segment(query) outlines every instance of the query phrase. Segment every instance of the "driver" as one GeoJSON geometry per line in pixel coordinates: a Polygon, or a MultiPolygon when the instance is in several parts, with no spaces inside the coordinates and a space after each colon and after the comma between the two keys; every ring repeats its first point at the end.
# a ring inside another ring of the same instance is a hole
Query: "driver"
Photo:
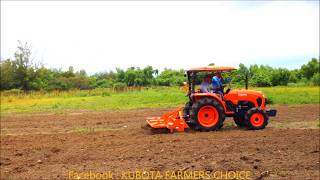
{"type": "Polygon", "coordinates": [[[201,93],[209,93],[210,91],[210,86],[211,80],[210,76],[208,76],[204,78],[200,86],[200,89],[201,93]]]}
{"type": "Polygon", "coordinates": [[[221,74],[221,72],[216,72],[214,77],[213,75],[212,81],[213,93],[219,94],[223,96],[223,83],[222,85],[223,78],[221,74]]]}

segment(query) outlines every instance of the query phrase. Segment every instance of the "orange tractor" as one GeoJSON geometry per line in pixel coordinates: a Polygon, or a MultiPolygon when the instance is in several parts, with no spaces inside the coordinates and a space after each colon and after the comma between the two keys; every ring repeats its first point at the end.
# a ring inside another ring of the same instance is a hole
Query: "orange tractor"
{"type": "Polygon", "coordinates": [[[199,90],[196,90],[196,85],[199,80],[199,77],[207,76],[211,76],[216,73],[228,73],[236,69],[232,67],[228,67],[206,66],[208,67],[193,68],[186,71],[187,82],[185,83],[186,93],[189,99],[185,106],[174,111],[165,114],[161,117],[150,117],[146,118],[148,125],[156,129],[167,129],[171,132],[177,131],[182,133],[187,127],[197,131],[209,131],[218,130],[222,127],[226,117],[233,117],[234,121],[238,127],[245,127],[251,130],[263,129],[267,126],[269,117],[272,116],[276,116],[277,111],[266,107],[267,99],[262,92],[244,89],[240,90],[232,90],[229,88],[221,94],[212,93],[210,92],[204,93],[199,90]]]}

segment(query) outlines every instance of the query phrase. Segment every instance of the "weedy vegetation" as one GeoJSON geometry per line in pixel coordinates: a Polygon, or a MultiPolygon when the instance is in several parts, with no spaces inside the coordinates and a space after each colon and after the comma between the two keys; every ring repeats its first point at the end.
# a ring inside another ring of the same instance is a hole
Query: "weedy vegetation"
{"type": "MultiPolygon", "coordinates": [[[[12,93],[4,91],[1,94],[1,113],[38,112],[56,112],[56,113],[75,110],[121,110],[145,108],[167,108],[183,106],[187,99],[183,87],[143,87],[145,88],[129,89],[122,91],[113,91],[112,89],[104,88],[89,90],[80,90],[45,92],[37,91],[26,93],[12,93]]],[[[269,103],[276,104],[286,104],[290,105],[297,104],[314,104],[319,103],[319,86],[293,87],[284,86],[286,87],[271,87],[249,88],[255,90],[262,91],[267,97],[269,103]]]]}

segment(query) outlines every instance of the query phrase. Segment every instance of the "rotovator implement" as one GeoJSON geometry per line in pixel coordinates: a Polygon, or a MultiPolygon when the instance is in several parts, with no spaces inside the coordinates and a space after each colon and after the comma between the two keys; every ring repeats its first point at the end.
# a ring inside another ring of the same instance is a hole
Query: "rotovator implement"
{"type": "Polygon", "coordinates": [[[222,88],[223,95],[212,93],[203,93],[195,87],[200,77],[207,76],[211,76],[215,73],[228,73],[236,69],[232,67],[228,67],[206,66],[208,67],[194,68],[186,71],[187,81],[185,85],[186,89],[186,94],[189,99],[184,108],[180,108],[172,112],[168,112],[161,117],[152,117],[146,118],[148,125],[156,129],[161,129],[166,128],[172,132],[176,131],[183,132],[187,127],[197,131],[208,131],[219,130],[223,125],[225,117],[233,117],[234,121],[238,127],[245,127],[251,130],[263,129],[267,126],[269,117],[271,116],[275,116],[277,111],[273,109],[267,109],[266,104],[267,100],[263,92],[244,89],[240,90],[231,90],[229,87],[224,93],[222,88]]]}

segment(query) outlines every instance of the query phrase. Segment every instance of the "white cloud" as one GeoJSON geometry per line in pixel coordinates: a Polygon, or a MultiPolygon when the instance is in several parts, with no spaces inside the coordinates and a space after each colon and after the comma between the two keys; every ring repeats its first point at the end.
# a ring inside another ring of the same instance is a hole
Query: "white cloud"
{"type": "Polygon", "coordinates": [[[283,65],[279,59],[285,59],[297,57],[319,56],[319,5],[296,1],[281,2],[275,1],[267,3],[250,4],[246,2],[242,3],[237,2],[179,1],[172,2],[166,1],[139,2],[87,1],[74,2],[50,1],[41,2],[37,1],[30,2],[4,1],[1,5],[1,58],[7,58],[13,54],[17,45],[17,40],[28,41],[36,52],[36,58],[44,61],[49,67],[61,67],[65,69],[71,64],[77,69],[86,69],[91,73],[99,71],[113,69],[117,67],[126,68],[132,66],[138,66],[142,67],[149,65],[159,68],[169,67],[174,68],[188,68],[194,66],[202,66],[214,61],[217,65],[231,65],[235,66],[242,62],[247,64],[256,63],[268,64],[267,59],[274,65],[283,65]]]}

